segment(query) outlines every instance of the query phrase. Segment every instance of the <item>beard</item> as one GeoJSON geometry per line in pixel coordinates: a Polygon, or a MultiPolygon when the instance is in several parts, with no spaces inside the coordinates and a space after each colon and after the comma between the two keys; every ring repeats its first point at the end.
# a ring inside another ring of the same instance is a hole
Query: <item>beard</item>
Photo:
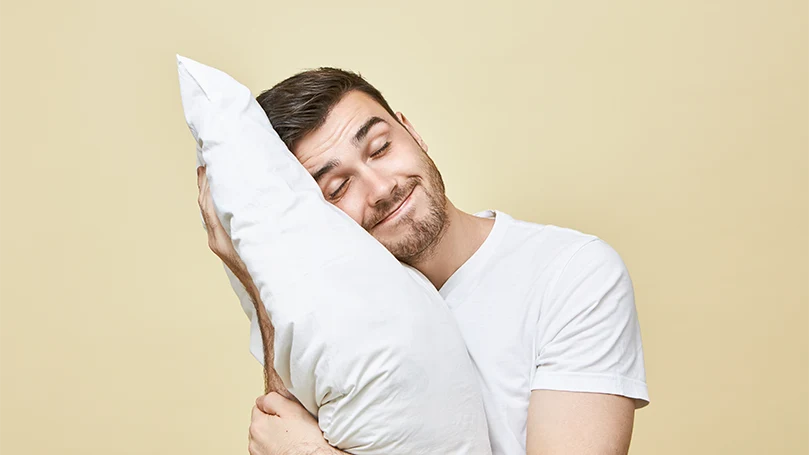
{"type": "Polygon", "coordinates": [[[422,161],[425,178],[414,176],[409,178],[406,185],[399,190],[385,203],[380,206],[374,221],[370,226],[375,226],[376,222],[384,218],[390,211],[397,206],[420,185],[426,194],[428,213],[419,219],[413,213],[401,214],[397,224],[397,237],[393,239],[378,239],[383,246],[390,251],[396,259],[410,265],[423,261],[432,253],[449,225],[449,221],[444,183],[441,175],[431,158],[422,149],[422,161]]]}

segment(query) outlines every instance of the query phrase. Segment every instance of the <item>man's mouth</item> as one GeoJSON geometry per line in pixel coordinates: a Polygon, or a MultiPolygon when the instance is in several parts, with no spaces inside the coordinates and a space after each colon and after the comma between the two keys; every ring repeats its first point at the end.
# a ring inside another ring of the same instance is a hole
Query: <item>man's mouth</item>
{"type": "Polygon", "coordinates": [[[389,214],[384,218],[378,222],[376,226],[381,225],[396,218],[400,213],[404,211],[405,207],[409,202],[412,195],[415,189],[415,186],[408,195],[402,201],[396,209],[395,209],[389,214]]]}

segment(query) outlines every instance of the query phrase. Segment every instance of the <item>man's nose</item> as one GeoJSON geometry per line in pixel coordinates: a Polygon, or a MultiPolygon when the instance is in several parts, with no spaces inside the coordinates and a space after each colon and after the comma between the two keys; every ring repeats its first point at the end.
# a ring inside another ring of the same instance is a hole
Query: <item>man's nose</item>
{"type": "Polygon", "coordinates": [[[385,200],[390,198],[395,191],[397,187],[396,179],[392,175],[388,175],[374,170],[369,170],[367,175],[369,188],[368,199],[369,205],[374,206],[385,200]]]}

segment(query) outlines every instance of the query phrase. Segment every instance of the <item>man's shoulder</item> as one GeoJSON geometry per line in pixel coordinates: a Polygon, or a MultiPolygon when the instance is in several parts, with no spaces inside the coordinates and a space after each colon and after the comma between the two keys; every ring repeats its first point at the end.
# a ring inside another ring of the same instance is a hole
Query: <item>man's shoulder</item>
{"type": "Polygon", "coordinates": [[[545,257],[564,256],[570,257],[585,245],[594,241],[600,240],[598,236],[580,231],[576,229],[552,224],[545,224],[514,217],[501,211],[495,211],[506,225],[507,232],[504,238],[507,248],[520,250],[527,253],[539,254],[545,257]]]}

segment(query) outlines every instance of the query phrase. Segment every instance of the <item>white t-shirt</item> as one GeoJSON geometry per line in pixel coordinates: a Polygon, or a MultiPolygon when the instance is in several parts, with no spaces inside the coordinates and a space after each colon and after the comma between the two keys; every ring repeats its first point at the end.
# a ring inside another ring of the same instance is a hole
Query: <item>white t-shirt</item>
{"type": "Polygon", "coordinates": [[[637,409],[649,403],[646,383],[640,330],[634,300],[633,286],[626,267],[617,252],[600,238],[571,229],[520,221],[498,210],[486,210],[476,216],[496,219],[491,232],[480,247],[448,280],[439,291],[457,320],[481,382],[493,454],[503,455],[526,454],[526,427],[530,393],[537,389],[607,393],[634,398],[637,409]]]}

